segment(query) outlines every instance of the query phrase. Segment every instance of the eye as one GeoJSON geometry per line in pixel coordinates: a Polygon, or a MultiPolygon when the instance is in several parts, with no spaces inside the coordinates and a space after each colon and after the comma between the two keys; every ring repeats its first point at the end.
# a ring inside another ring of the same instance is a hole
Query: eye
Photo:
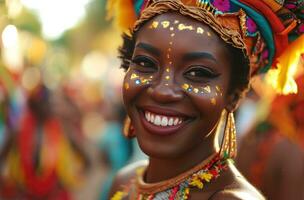
{"type": "Polygon", "coordinates": [[[135,70],[142,73],[152,73],[156,72],[158,68],[156,62],[152,59],[148,57],[144,56],[136,56],[132,61],[131,67],[135,70]]]}
{"type": "Polygon", "coordinates": [[[184,76],[188,79],[192,81],[197,82],[206,81],[206,80],[218,77],[220,74],[214,72],[210,69],[206,67],[202,66],[194,66],[192,67],[184,73],[184,76]]]}

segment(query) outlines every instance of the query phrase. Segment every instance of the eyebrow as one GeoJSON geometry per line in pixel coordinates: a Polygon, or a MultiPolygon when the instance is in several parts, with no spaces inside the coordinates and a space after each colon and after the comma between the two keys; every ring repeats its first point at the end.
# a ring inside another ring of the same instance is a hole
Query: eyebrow
{"type": "Polygon", "coordinates": [[[155,56],[159,56],[161,54],[160,50],[159,50],[151,45],[146,43],[139,43],[135,46],[138,48],[140,48],[149,52],[155,55],[155,56]]]}
{"type": "Polygon", "coordinates": [[[189,53],[186,53],[183,57],[184,60],[190,60],[203,58],[213,60],[215,62],[217,62],[216,58],[211,54],[206,52],[193,52],[189,53]]]}

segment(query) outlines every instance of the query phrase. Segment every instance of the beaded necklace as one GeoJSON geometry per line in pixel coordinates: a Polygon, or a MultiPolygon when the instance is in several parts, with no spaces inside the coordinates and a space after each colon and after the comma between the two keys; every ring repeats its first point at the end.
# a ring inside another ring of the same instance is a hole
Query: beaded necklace
{"type": "Polygon", "coordinates": [[[190,195],[190,188],[197,188],[202,190],[204,187],[204,185],[219,177],[221,171],[227,168],[227,158],[221,158],[219,154],[214,154],[193,168],[183,173],[176,177],[163,181],[156,183],[148,184],[143,181],[144,169],[140,169],[138,175],[136,182],[135,192],[130,192],[130,188],[127,188],[123,191],[119,191],[115,193],[111,200],[121,200],[125,198],[129,195],[129,199],[134,200],[162,200],[166,199],[171,200],[185,200],[189,199],[190,195]]]}

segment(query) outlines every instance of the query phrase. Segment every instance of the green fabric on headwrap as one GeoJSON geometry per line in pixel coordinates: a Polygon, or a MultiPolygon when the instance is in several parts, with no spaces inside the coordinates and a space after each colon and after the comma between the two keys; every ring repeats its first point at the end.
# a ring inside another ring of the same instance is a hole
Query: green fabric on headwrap
{"type": "Polygon", "coordinates": [[[269,52],[269,57],[268,55],[269,62],[266,66],[262,67],[259,71],[259,73],[263,73],[267,72],[270,68],[272,64],[275,53],[275,49],[274,42],[273,33],[268,22],[263,16],[253,9],[242,3],[236,0],[231,0],[231,2],[243,9],[246,13],[246,14],[252,18],[259,28],[259,31],[262,35],[263,39],[264,39],[267,46],[267,48],[269,52]]]}
{"type": "Polygon", "coordinates": [[[135,11],[137,16],[139,16],[141,10],[144,0],[137,0],[135,4],[135,11]]]}

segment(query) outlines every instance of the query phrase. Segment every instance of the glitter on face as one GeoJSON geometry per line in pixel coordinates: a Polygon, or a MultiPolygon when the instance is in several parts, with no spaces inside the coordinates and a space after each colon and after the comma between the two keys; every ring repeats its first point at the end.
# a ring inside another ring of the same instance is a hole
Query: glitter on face
{"type": "Polygon", "coordinates": [[[154,20],[149,28],[152,29],[156,29],[158,27],[159,23],[160,22],[155,21],[154,20]]]}
{"type": "Polygon", "coordinates": [[[207,93],[211,93],[211,89],[210,86],[207,86],[203,87],[203,90],[207,92],[207,93]]]}
{"type": "Polygon", "coordinates": [[[190,88],[189,84],[184,83],[182,86],[182,87],[184,90],[188,90],[189,86],[190,88]]]}
{"type": "Polygon", "coordinates": [[[149,80],[147,79],[142,79],[141,82],[144,83],[142,84],[149,83],[149,80]]]}
{"type": "MultiPolygon", "coordinates": [[[[194,31],[198,34],[199,34],[203,35],[205,31],[204,30],[202,27],[195,27],[191,25],[186,25],[182,23],[181,23],[177,20],[175,20],[172,24],[171,23],[170,21],[166,20],[160,22],[156,21],[153,21],[149,28],[154,29],[158,28],[160,23],[164,29],[169,27],[171,28],[169,28],[171,32],[175,30],[175,29],[174,25],[180,31],[188,30],[189,31],[194,31]],[[170,24],[173,25],[171,26],[170,26],[170,24]]],[[[209,32],[205,33],[210,37],[211,35],[211,33],[209,32]]],[[[171,34],[171,37],[174,37],[174,34],[171,34]]]]}
{"type": "Polygon", "coordinates": [[[132,80],[140,77],[136,74],[134,73],[132,74],[130,79],[132,80]]]}
{"type": "Polygon", "coordinates": [[[129,87],[129,83],[125,83],[124,86],[125,89],[128,90],[130,86],[129,87]]]}
{"type": "Polygon", "coordinates": [[[162,21],[161,23],[163,27],[164,28],[165,28],[169,27],[170,23],[169,21],[162,21]]]}
{"type": "Polygon", "coordinates": [[[136,81],[135,79],[135,84],[139,85],[141,82],[138,78],[136,81]]]}
{"type": "MultiPolygon", "coordinates": [[[[174,36],[175,38],[175,30],[182,31],[193,31],[197,33],[198,34],[202,35],[206,32],[202,27],[195,27],[191,25],[187,25],[183,23],[181,23],[177,20],[174,20],[174,22],[170,22],[169,20],[166,20],[162,21],[153,21],[151,25],[150,26],[151,29],[162,28],[168,28],[170,31],[169,36],[173,39],[174,36]]],[[[189,92],[193,92],[196,94],[200,93],[202,94],[207,93],[211,93],[211,89],[210,86],[208,86],[197,88],[185,83],[182,86],[183,89],[189,92]]],[[[165,69],[165,73],[169,73],[164,75],[166,80],[171,80],[169,65],[170,67],[173,63],[171,59],[171,55],[170,53],[172,52],[173,40],[169,41],[169,47],[167,50],[166,58],[168,59],[169,66],[165,69]]],[[[145,83],[149,83],[149,81],[143,79],[139,79],[137,74],[132,74],[130,79],[136,79],[135,83],[138,84],[145,83]]],[[[210,32],[207,32],[206,33],[210,38],[211,34],[210,32]]],[[[165,83],[166,86],[169,83],[165,83]]],[[[211,101],[214,102],[214,100],[211,101]]]]}
{"type": "Polygon", "coordinates": [[[222,96],[223,95],[220,87],[219,86],[215,86],[217,92],[222,96]]]}
{"type": "Polygon", "coordinates": [[[211,103],[212,105],[216,105],[216,99],[215,98],[211,98],[211,103]]]}
{"type": "Polygon", "coordinates": [[[204,29],[200,27],[197,28],[197,33],[199,34],[203,34],[204,33],[204,29]]]}
{"type": "Polygon", "coordinates": [[[189,25],[191,26],[187,26],[183,24],[179,24],[178,27],[178,28],[180,31],[185,30],[194,30],[193,26],[189,25]]]}

